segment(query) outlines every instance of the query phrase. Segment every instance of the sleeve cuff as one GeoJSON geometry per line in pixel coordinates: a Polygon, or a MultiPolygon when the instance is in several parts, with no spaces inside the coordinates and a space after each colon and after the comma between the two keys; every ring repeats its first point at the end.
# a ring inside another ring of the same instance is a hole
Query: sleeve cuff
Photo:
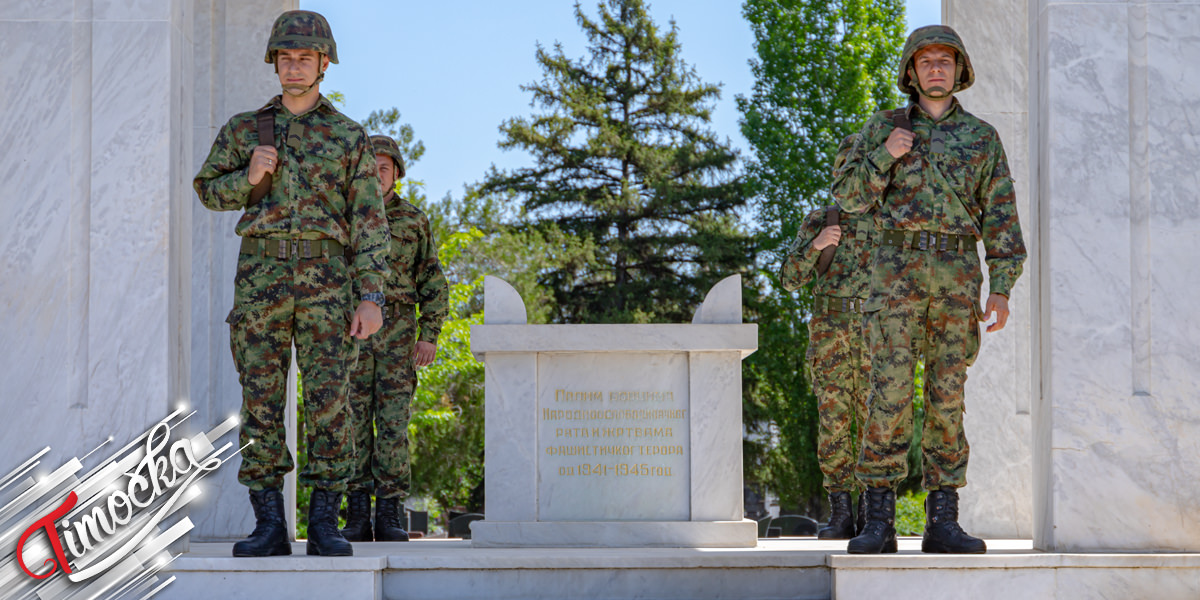
{"type": "Polygon", "coordinates": [[[420,332],[418,341],[430,343],[436,345],[440,333],[440,329],[422,326],[420,332]]]}
{"type": "Polygon", "coordinates": [[[1011,298],[1011,284],[1001,281],[989,280],[989,294],[998,294],[1007,298],[1011,298]]]}
{"type": "Polygon", "coordinates": [[[879,147],[869,153],[868,157],[873,165],[878,169],[880,173],[884,173],[888,171],[896,160],[882,143],[879,147]]]}
{"type": "Polygon", "coordinates": [[[370,275],[362,275],[357,282],[357,291],[360,297],[367,294],[378,293],[383,294],[383,278],[377,275],[372,274],[370,275]]]}

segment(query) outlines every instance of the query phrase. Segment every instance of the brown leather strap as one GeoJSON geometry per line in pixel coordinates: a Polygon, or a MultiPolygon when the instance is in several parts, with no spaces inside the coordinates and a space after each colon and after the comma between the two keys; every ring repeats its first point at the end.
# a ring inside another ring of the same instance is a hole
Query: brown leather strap
{"type": "MultiPolygon", "coordinates": [[[[818,275],[823,275],[828,271],[837,247],[836,245],[829,245],[822,249],[818,260],[817,269],[818,275]]],[[[839,208],[835,205],[827,208],[826,211],[825,228],[839,225],[839,208]]]]}
{"type": "Polygon", "coordinates": [[[895,127],[909,131],[913,131],[913,127],[906,108],[899,108],[892,111],[892,121],[895,127]]]}
{"type": "MultiPolygon", "coordinates": [[[[257,113],[257,132],[260,145],[274,146],[274,125],[275,111],[273,107],[269,107],[257,113]]],[[[272,183],[271,173],[265,173],[259,183],[252,189],[246,208],[254,207],[269,191],[272,183]]]]}

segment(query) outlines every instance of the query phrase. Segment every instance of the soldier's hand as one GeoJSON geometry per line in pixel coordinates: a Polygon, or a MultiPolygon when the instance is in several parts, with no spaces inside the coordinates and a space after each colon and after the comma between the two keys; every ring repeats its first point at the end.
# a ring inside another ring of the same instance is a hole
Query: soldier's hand
{"type": "Polygon", "coordinates": [[[885,142],[885,146],[890,154],[895,158],[899,158],[911,150],[915,136],[913,132],[897,127],[895,127],[885,142]]]}
{"type": "Polygon", "coordinates": [[[415,349],[415,366],[419,368],[430,365],[434,361],[436,354],[436,345],[432,343],[421,341],[417,341],[415,349]]]}
{"type": "Polygon", "coordinates": [[[257,185],[266,173],[274,173],[278,164],[278,151],[274,146],[260,145],[253,150],[248,171],[248,180],[251,185],[257,185]]]}
{"type": "Polygon", "coordinates": [[[833,245],[835,246],[839,244],[841,235],[841,231],[840,226],[827,226],[819,233],[813,243],[813,247],[818,250],[822,250],[826,247],[833,245]]]}
{"type": "Polygon", "coordinates": [[[379,330],[382,325],[382,313],[380,307],[373,302],[367,301],[362,301],[358,306],[353,317],[350,330],[350,335],[359,339],[365,339],[379,330]]]}
{"type": "Polygon", "coordinates": [[[992,314],[996,313],[996,321],[987,327],[986,331],[991,332],[998,331],[1003,329],[1010,314],[1008,300],[1005,296],[995,293],[991,293],[988,298],[985,305],[984,316],[985,319],[990,319],[992,314]]]}

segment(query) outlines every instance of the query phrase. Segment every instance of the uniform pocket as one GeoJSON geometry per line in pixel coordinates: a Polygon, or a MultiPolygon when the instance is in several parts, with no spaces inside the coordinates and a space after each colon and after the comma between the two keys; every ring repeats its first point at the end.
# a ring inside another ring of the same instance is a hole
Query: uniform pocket
{"type": "Polygon", "coordinates": [[[983,311],[976,300],[971,303],[972,308],[973,320],[967,325],[968,333],[965,341],[966,347],[964,353],[966,365],[971,366],[977,357],[981,344],[981,330],[982,324],[985,319],[983,311]]]}
{"type": "Polygon", "coordinates": [[[245,339],[244,322],[246,312],[243,308],[236,306],[229,312],[225,321],[230,326],[230,345],[231,353],[235,366],[240,374],[242,370],[243,359],[242,352],[245,346],[244,337],[245,339]]]}

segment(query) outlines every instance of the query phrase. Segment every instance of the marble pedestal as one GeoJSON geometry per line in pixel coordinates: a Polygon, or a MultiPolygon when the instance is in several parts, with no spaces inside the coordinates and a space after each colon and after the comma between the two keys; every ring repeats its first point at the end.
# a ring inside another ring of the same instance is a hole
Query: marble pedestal
{"type": "Polygon", "coordinates": [[[691,324],[639,325],[527,325],[524,302],[508,284],[492,276],[485,279],[485,323],[472,328],[472,352],[486,364],[486,427],[485,456],[487,519],[472,524],[473,546],[752,547],[756,544],[756,523],[743,519],[742,492],[741,361],[757,348],[757,326],[741,323],[740,277],[733,276],[715,285],[691,324]]]}

